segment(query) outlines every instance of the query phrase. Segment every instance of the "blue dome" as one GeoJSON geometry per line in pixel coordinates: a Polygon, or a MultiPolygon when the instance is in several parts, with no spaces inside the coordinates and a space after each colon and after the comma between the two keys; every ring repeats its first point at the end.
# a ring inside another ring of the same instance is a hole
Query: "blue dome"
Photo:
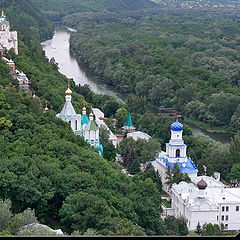
{"type": "Polygon", "coordinates": [[[172,124],[171,125],[171,130],[174,131],[183,131],[183,126],[178,120],[172,124]]]}

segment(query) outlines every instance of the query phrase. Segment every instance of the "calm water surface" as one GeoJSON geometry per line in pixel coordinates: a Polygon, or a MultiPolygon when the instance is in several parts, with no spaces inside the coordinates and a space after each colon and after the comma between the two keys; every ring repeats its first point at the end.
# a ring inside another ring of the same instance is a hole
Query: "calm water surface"
{"type": "Polygon", "coordinates": [[[99,81],[94,75],[88,72],[86,68],[77,62],[76,56],[70,53],[69,43],[70,37],[70,33],[74,30],[67,28],[57,28],[52,39],[42,42],[42,47],[48,59],[50,59],[53,57],[58,64],[59,72],[63,74],[67,77],[71,79],[72,78],[76,85],[82,84],[80,85],[88,84],[92,91],[98,94],[104,94],[115,97],[122,102],[124,101],[124,96],[117,92],[113,89],[99,81]]]}

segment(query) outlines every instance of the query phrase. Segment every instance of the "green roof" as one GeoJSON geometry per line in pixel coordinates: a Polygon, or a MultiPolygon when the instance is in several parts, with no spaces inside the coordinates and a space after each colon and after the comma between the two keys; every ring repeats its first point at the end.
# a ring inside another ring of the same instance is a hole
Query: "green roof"
{"type": "Polygon", "coordinates": [[[98,128],[93,120],[92,122],[91,120],[90,125],[90,131],[93,131],[91,130],[96,131],[98,130],[98,128]]]}
{"type": "Polygon", "coordinates": [[[85,114],[83,114],[81,120],[81,124],[83,125],[84,124],[88,124],[90,120],[89,119],[87,115],[85,114]]]}
{"type": "Polygon", "coordinates": [[[101,143],[100,145],[95,148],[101,153],[101,156],[105,155],[104,154],[103,145],[101,143]]]}
{"type": "Polygon", "coordinates": [[[124,126],[134,126],[132,120],[131,114],[132,113],[128,112],[127,118],[126,118],[124,126]]]}

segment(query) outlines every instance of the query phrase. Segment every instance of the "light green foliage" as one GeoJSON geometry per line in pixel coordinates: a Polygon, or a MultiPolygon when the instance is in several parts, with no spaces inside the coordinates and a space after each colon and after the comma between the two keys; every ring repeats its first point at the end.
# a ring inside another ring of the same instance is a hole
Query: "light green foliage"
{"type": "Polygon", "coordinates": [[[29,208],[24,211],[24,212],[17,214],[15,214],[9,227],[11,233],[15,235],[19,230],[19,228],[28,224],[34,223],[38,223],[38,221],[35,215],[35,212],[29,208]]]}
{"type": "Polygon", "coordinates": [[[204,224],[202,228],[202,235],[205,236],[217,236],[222,235],[223,231],[223,226],[215,224],[208,223],[210,224],[204,224]]]}
{"type": "Polygon", "coordinates": [[[0,231],[3,231],[7,229],[11,222],[13,216],[11,210],[10,211],[11,205],[11,201],[8,199],[4,201],[2,200],[0,200],[0,231]]]}
{"type": "Polygon", "coordinates": [[[231,120],[231,124],[236,127],[236,128],[240,130],[240,104],[239,104],[235,112],[232,116],[231,120]]]}

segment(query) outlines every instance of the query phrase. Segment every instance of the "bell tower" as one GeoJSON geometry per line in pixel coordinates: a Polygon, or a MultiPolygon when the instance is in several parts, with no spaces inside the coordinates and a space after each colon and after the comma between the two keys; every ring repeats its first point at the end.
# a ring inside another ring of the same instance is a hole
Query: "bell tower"
{"type": "Polygon", "coordinates": [[[172,124],[171,127],[171,138],[169,142],[169,143],[166,144],[166,155],[168,158],[169,162],[173,163],[182,162],[187,162],[187,154],[186,156],[187,150],[187,145],[185,145],[183,140],[182,137],[183,130],[183,126],[178,120],[172,124]]]}

